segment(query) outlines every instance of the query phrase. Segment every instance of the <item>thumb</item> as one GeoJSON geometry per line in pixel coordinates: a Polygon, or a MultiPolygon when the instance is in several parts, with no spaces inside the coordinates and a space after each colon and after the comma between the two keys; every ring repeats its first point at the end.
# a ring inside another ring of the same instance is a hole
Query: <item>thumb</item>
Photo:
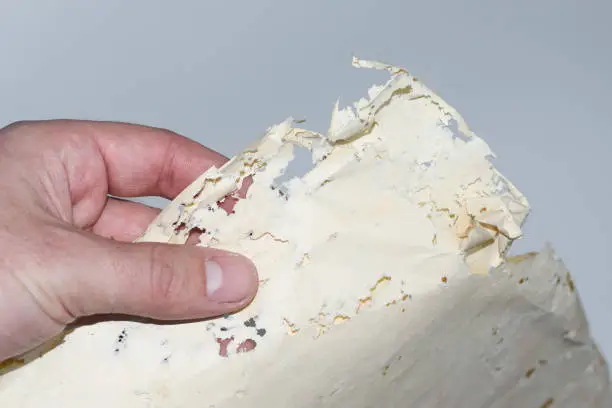
{"type": "Polygon", "coordinates": [[[160,319],[193,319],[217,316],[240,309],[252,300],[257,290],[258,278],[254,264],[246,258],[237,254],[210,248],[154,243],[125,243],[103,240],[104,246],[96,245],[90,257],[83,257],[88,263],[83,270],[68,279],[78,286],[76,294],[68,304],[75,303],[77,314],[84,315],[103,313],[120,313],[160,319]]]}

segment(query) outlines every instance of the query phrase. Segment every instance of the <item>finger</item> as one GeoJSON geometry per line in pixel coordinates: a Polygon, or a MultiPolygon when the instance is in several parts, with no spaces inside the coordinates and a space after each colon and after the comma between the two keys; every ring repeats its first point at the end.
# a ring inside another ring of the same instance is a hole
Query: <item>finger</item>
{"type": "Polygon", "coordinates": [[[109,194],[121,197],[160,196],[171,199],[196,179],[199,175],[212,166],[221,167],[228,159],[194,141],[167,130],[125,123],[70,120],[51,120],[38,122],[28,125],[37,127],[47,135],[55,133],[83,136],[90,138],[94,141],[105,164],[109,194]]]}
{"type": "Polygon", "coordinates": [[[64,272],[61,285],[57,288],[63,295],[64,303],[81,316],[102,313],[117,313],[142,316],[158,319],[195,319],[217,316],[237,310],[247,305],[253,298],[257,289],[258,279],[253,262],[239,255],[209,248],[153,243],[119,243],[97,237],[86,250],[84,245],[80,250],[89,252],[86,272],[74,270],[64,272]]]}
{"type": "Polygon", "coordinates": [[[100,216],[95,224],[91,227],[91,231],[100,236],[123,242],[131,242],[141,235],[160,212],[160,210],[143,204],[125,200],[109,198],[100,216]]]}
{"type": "Polygon", "coordinates": [[[194,141],[170,131],[133,125],[114,123],[98,123],[97,125],[89,124],[106,164],[109,194],[126,197],[149,196],[159,196],[172,199],[211,166],[221,167],[228,159],[194,141]]]}

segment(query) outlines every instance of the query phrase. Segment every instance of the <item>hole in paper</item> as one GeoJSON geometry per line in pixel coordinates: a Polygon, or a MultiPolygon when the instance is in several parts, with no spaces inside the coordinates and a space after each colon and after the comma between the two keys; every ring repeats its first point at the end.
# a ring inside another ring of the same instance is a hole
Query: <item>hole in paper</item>
{"type": "Polygon", "coordinates": [[[450,119],[446,128],[450,130],[452,133],[453,138],[463,140],[461,141],[467,142],[471,139],[470,138],[459,130],[458,122],[454,119],[450,119]]]}
{"type": "Polygon", "coordinates": [[[275,179],[275,183],[281,191],[286,192],[288,182],[294,178],[301,177],[313,168],[312,153],[307,149],[298,146],[294,146],[294,157],[288,164],[282,175],[275,179]]]}

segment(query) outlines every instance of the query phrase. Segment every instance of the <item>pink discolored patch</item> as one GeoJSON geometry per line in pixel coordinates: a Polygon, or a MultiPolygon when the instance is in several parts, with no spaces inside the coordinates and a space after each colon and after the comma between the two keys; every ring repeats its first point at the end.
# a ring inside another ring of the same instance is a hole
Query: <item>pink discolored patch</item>
{"type": "Polygon", "coordinates": [[[216,338],[216,340],[219,345],[219,355],[223,357],[227,357],[228,355],[228,347],[230,343],[234,340],[233,336],[229,338],[216,338]]]}
{"type": "Polygon", "coordinates": [[[203,233],[207,232],[205,231],[207,230],[196,227],[195,227],[190,230],[187,240],[186,239],[185,245],[197,245],[200,241],[200,237],[203,233]]]}
{"type": "Polygon", "coordinates": [[[218,206],[229,214],[234,214],[234,207],[239,200],[246,198],[246,195],[249,188],[253,183],[252,176],[248,176],[243,180],[242,185],[240,189],[224,197],[216,203],[218,206]]]}
{"type": "Polygon", "coordinates": [[[239,344],[237,348],[237,353],[253,351],[256,348],[257,344],[253,339],[248,339],[239,344]]]}

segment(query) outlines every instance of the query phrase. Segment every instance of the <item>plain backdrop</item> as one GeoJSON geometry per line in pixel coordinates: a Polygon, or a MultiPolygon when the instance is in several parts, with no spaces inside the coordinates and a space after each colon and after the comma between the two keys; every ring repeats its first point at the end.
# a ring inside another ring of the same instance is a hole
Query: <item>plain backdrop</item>
{"type": "Polygon", "coordinates": [[[0,0],[0,126],[24,119],[70,118],[126,121],[172,129],[231,156],[260,135],[266,128],[288,117],[307,118],[310,129],[326,131],[335,99],[347,103],[364,95],[369,84],[386,80],[386,75],[350,68],[351,55],[382,60],[406,67],[458,109],[478,135],[486,139],[498,156],[494,163],[530,199],[533,209],[525,229],[526,237],[514,247],[514,252],[540,249],[549,240],[573,273],[595,336],[609,358],[612,354],[612,331],[609,326],[612,307],[611,229],[612,169],[610,131],[612,76],[611,26],[612,2],[568,0],[458,1],[273,0],[203,1],[108,0],[95,2],[47,0],[33,1],[0,0]]]}

